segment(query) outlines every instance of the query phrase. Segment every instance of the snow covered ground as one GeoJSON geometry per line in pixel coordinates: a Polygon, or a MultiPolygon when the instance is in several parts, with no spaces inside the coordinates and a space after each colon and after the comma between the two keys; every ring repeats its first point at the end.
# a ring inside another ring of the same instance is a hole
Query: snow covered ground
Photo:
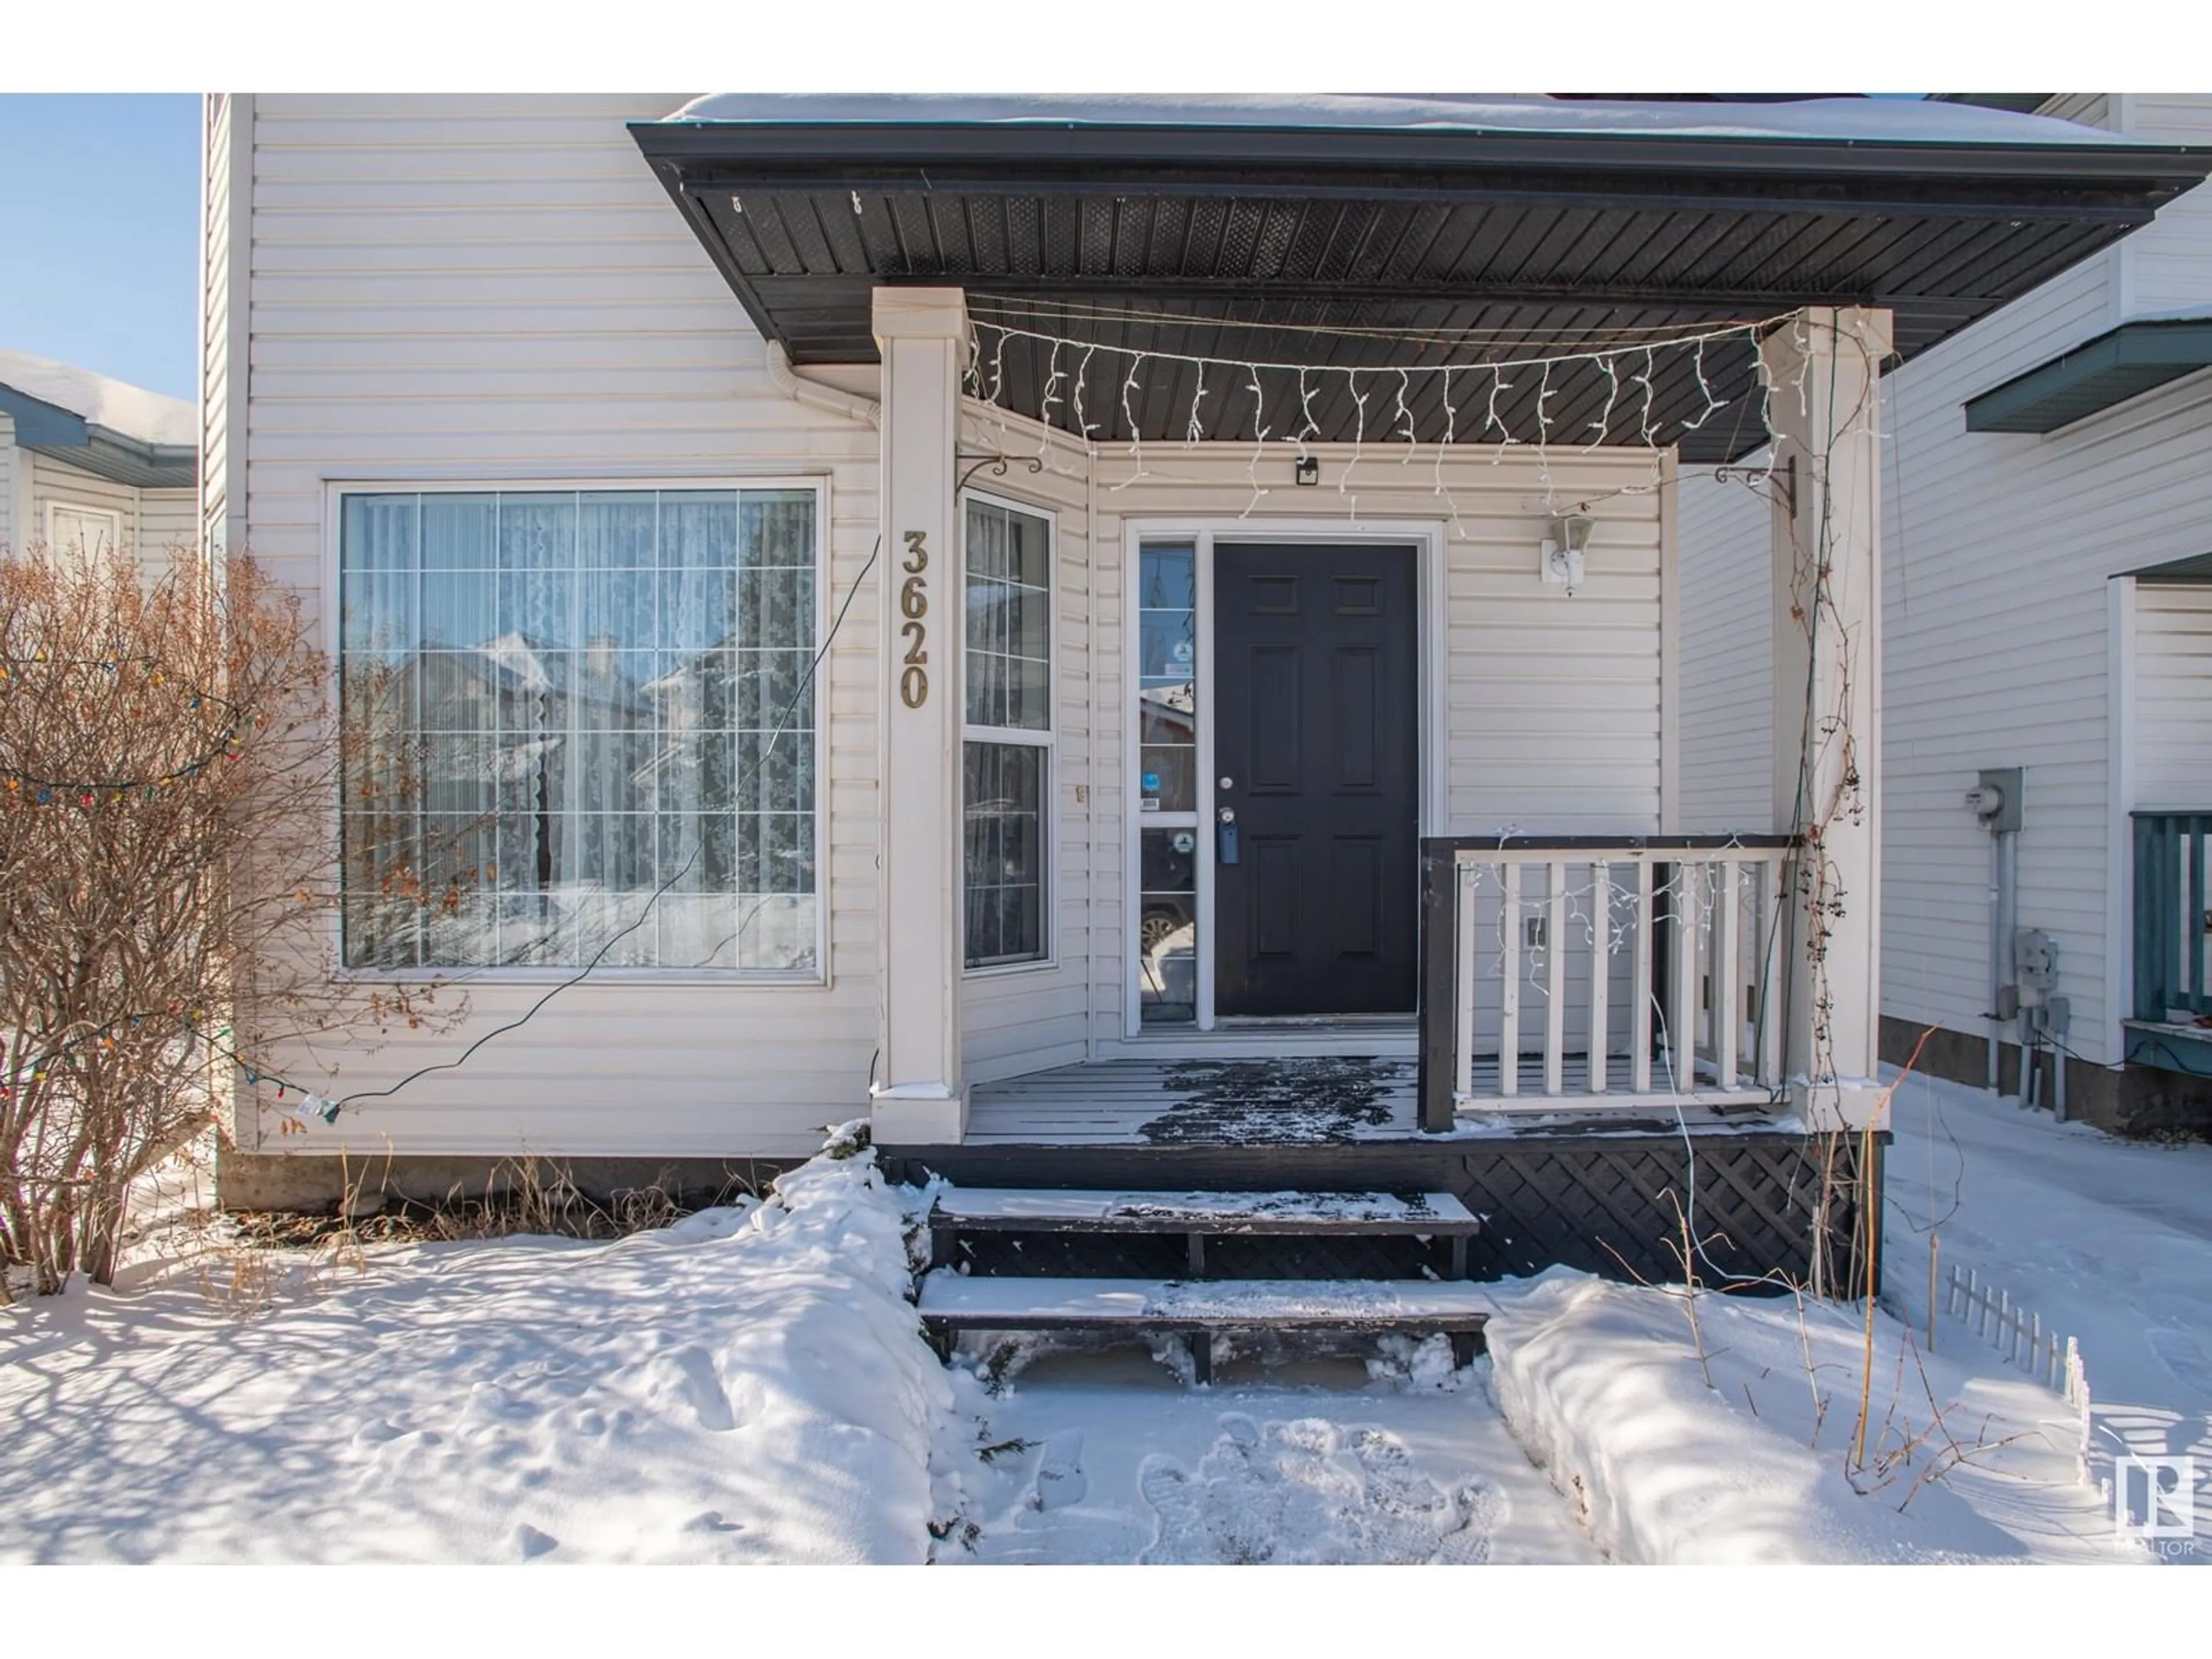
{"type": "MultiPolygon", "coordinates": [[[[2110,1480],[2118,1456],[2194,1455],[2196,1549],[2175,1553],[2212,1565],[2212,1145],[2132,1145],[1959,1084],[1911,1076],[1893,1097],[1894,1139],[1888,1168],[1887,1294],[1925,1330],[1930,1226],[1940,1238],[1939,1278],[1948,1263],[1967,1267],[2040,1316],[2045,1328],[2079,1339],[2092,1390],[2092,1474],[2110,1480]]],[[[1945,1358],[1986,1364],[1989,1352],[1972,1334],[1947,1320],[1937,1325],[1945,1358]]]]}
{"type": "Polygon", "coordinates": [[[952,1400],[951,1382],[915,1334],[900,1206],[864,1159],[816,1161],[760,1206],[710,1211],[607,1244],[536,1238],[400,1249],[278,1286],[265,1310],[242,1320],[208,1297],[189,1272],[133,1297],[92,1291],[0,1312],[0,1559],[96,1561],[920,1561],[934,1508],[928,1464],[952,1400]]]}
{"type": "Polygon", "coordinates": [[[1491,1357],[1455,1371],[1446,1342],[1394,1340],[1348,1358],[1240,1340],[1210,1390],[1179,1380],[1176,1354],[1030,1342],[994,1390],[930,1355],[908,1301],[910,1224],[923,1195],[884,1186],[869,1157],[819,1159],[784,1179],[775,1197],[607,1243],[533,1238],[380,1250],[357,1262],[289,1263],[246,1317],[202,1287],[200,1267],[168,1267],[133,1294],[91,1291],[0,1311],[0,1560],[1103,1562],[2150,1561],[2149,1550],[2115,1537],[2106,1498],[2081,1480],[2079,1415],[1954,1322],[1925,1352],[1925,1235],[2081,1339],[2096,1397],[2099,1453],[2197,1450],[2212,1471],[2212,1149],[2130,1146],[1954,1086],[1909,1080],[1898,1094],[1887,1312],[1868,1328],[1850,1310],[1607,1284],[1565,1271],[1495,1286],[1491,1357]]]}

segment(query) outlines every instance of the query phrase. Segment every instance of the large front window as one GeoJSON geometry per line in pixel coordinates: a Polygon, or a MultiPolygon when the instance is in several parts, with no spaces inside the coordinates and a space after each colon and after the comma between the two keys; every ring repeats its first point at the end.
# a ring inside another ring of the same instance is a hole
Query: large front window
{"type": "Polygon", "coordinates": [[[817,495],[805,488],[347,492],[340,512],[344,775],[344,960],[364,969],[623,966],[810,975],[817,970],[815,702],[810,669],[817,642],[817,495]]]}
{"type": "Polygon", "coordinates": [[[1042,961],[1051,956],[1046,910],[1051,781],[1051,526],[1042,517],[980,500],[969,500],[964,513],[966,621],[964,784],[964,961],[972,969],[1042,961]]]}

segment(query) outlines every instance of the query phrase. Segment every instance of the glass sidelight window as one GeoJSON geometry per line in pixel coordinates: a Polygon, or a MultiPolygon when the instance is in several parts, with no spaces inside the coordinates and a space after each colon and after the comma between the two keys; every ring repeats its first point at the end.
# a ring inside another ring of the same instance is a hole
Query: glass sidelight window
{"type": "Polygon", "coordinates": [[[1188,1023],[1197,1017],[1198,716],[1196,547],[1187,541],[1142,544],[1139,561],[1137,731],[1139,837],[1139,991],[1142,1021],[1146,1024],[1188,1023]]]}
{"type": "Polygon", "coordinates": [[[1047,913],[1053,779],[1051,524],[1048,518],[973,498],[965,506],[964,962],[970,969],[1046,961],[1052,956],[1047,913]]]}

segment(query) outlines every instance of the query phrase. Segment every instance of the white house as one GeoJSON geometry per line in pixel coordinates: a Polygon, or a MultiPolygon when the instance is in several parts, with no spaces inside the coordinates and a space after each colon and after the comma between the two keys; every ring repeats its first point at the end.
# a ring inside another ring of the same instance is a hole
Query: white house
{"type": "MultiPolygon", "coordinates": [[[[2212,1122],[2202,948],[2206,914],[2198,813],[2212,803],[2212,196],[2201,187],[2163,206],[2155,222],[2043,283],[1884,378],[1883,1049],[1887,1059],[1993,1085],[2109,1125],[2144,1130],[2212,1122]],[[1978,816],[1966,800],[1990,772],[2012,799],[2003,817],[1978,816]]],[[[1739,486],[1698,477],[1682,488],[1684,806],[1701,824],[1765,823],[1762,775],[1771,744],[1767,507],[1739,486]]],[[[2100,94],[2027,99],[2045,113],[2140,143],[2212,144],[2212,96],[2100,94]]]]}
{"type": "Polygon", "coordinates": [[[197,546],[198,417],[192,404],[29,354],[0,349],[0,547],[133,550],[150,556],[166,549],[197,546]]]}
{"type": "Polygon", "coordinates": [[[1931,352],[1978,319],[2098,254],[2212,168],[2212,155],[2000,111],[1874,104],[1380,99],[1111,100],[233,96],[208,103],[204,515],[213,546],[251,551],[308,599],[348,667],[420,684],[421,787],[350,779],[342,819],[351,896],[332,950],[346,975],[465,977],[465,1027],[355,1051],[259,1054],[258,1070],[341,1103],[336,1122],[278,1143],[274,1093],[248,1094],[223,1180],[238,1200],[328,1185],[336,1152],[392,1153],[432,1181],[522,1150],[577,1160],[797,1157],[831,1123],[868,1115],[878,1146],[933,1168],[1097,1184],[1157,1154],[1187,1183],[1483,1183],[1565,1260],[1608,1229],[1653,1249],[1689,1131],[1742,1194],[1746,1261],[1805,1252],[1812,1227],[1790,1170],[1877,1121],[1879,361],[1931,352]],[[1774,707],[1817,729],[1747,763],[1757,811],[1708,814],[1686,693],[1680,473],[1735,460],[1775,435],[1786,499],[1766,556],[1822,621],[1795,635],[1774,707]],[[451,859],[493,873],[435,926],[379,899],[379,872],[451,859]]]}

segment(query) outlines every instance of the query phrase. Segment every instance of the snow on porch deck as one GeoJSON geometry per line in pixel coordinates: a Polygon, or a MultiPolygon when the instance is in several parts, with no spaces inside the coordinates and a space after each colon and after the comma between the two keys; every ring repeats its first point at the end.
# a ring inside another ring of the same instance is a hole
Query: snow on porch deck
{"type": "MultiPolygon", "coordinates": [[[[1324,1145],[1419,1139],[1417,1062],[1402,1057],[1369,1055],[1287,1056],[1252,1059],[1131,1059],[1073,1065],[973,1087],[966,1145],[1207,1146],[1324,1145]]],[[[1590,1127],[1613,1121],[1623,1127],[1649,1127],[1654,1109],[1683,1105],[1735,1109],[1765,1105],[1764,1091],[1698,1089],[1682,1093],[1633,1093],[1631,1061],[1613,1056],[1605,1093],[1589,1091],[1586,1062],[1578,1055],[1565,1060],[1561,1095],[1544,1095],[1542,1057],[1522,1056],[1517,1096],[1502,1096],[1497,1059],[1485,1056],[1474,1061],[1474,1099],[1504,1112],[1461,1117],[1462,1133],[1522,1120],[1531,1133],[1571,1115],[1590,1127]]]]}
{"type": "Polygon", "coordinates": [[[974,1088],[965,1145],[1311,1145],[1417,1135],[1416,1064],[1407,1060],[1370,1056],[1237,1059],[1122,1060],[1066,1066],[974,1088]]]}

